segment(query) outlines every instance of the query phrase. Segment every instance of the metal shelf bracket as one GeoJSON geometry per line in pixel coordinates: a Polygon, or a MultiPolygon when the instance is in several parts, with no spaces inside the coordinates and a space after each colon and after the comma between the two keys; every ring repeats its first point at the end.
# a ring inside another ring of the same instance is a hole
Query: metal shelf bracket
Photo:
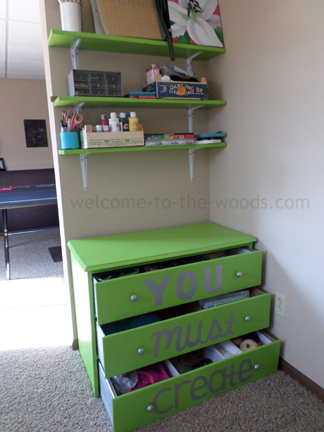
{"type": "Polygon", "coordinates": [[[201,51],[187,58],[186,61],[187,72],[190,73],[192,72],[192,60],[196,57],[198,56],[203,52],[201,51]]]}
{"type": "Polygon", "coordinates": [[[202,107],[204,105],[202,105],[192,108],[188,108],[188,125],[189,133],[193,133],[193,123],[194,111],[197,109],[202,107]]]}
{"type": "Polygon", "coordinates": [[[83,103],[80,103],[74,107],[75,110],[77,114],[80,114],[82,112],[82,108],[84,104],[85,106],[85,102],[81,102],[83,103]]]}
{"type": "Polygon", "coordinates": [[[190,149],[188,150],[189,158],[189,164],[190,176],[190,180],[192,181],[194,180],[193,176],[194,168],[194,152],[202,149],[190,149]]]}
{"type": "Polygon", "coordinates": [[[70,49],[72,65],[73,69],[79,69],[79,48],[81,44],[81,39],[77,39],[70,49]]]}
{"type": "Polygon", "coordinates": [[[85,192],[87,189],[87,160],[88,154],[80,154],[80,160],[82,176],[83,184],[85,192]]]}

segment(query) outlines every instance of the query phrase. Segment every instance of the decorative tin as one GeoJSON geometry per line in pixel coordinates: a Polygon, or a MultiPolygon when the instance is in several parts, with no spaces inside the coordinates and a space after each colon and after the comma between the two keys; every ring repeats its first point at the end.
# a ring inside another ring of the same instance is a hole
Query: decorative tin
{"type": "Polygon", "coordinates": [[[143,90],[146,92],[155,92],[157,98],[170,98],[193,99],[207,99],[207,82],[205,78],[201,78],[201,82],[196,83],[190,82],[184,82],[176,81],[166,82],[156,79],[159,77],[155,77],[156,81],[149,84],[145,86],[143,90]]]}

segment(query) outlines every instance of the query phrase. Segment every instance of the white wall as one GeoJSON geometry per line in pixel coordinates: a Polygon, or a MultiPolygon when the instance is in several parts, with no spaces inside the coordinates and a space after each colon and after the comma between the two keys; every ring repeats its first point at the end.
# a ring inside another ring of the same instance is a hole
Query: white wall
{"type": "MultiPolygon", "coordinates": [[[[136,153],[116,153],[93,155],[88,156],[88,191],[83,191],[79,156],[58,156],[57,151],[60,147],[59,130],[62,108],[55,108],[49,101],[49,111],[58,198],[62,245],[66,244],[69,240],[104,235],[195,223],[209,220],[209,205],[194,208],[195,201],[201,198],[209,202],[208,153],[202,150],[195,155],[195,182],[190,182],[188,151],[159,151],[136,153]],[[122,199],[134,198],[136,204],[140,200],[140,205],[122,207],[122,199]],[[108,200],[112,200],[110,208],[106,208],[109,204],[108,200]],[[76,199],[80,204],[76,205],[76,199]]],[[[70,53],[68,49],[55,48],[47,49],[47,37],[51,29],[60,29],[59,5],[57,0],[40,0],[43,25],[45,68],[48,100],[54,95],[68,95],[67,77],[72,68],[70,53]]],[[[126,54],[118,54],[79,50],[80,69],[95,70],[122,71],[124,93],[141,90],[146,68],[152,63],[169,62],[169,58],[156,58],[126,54]]],[[[146,133],[163,132],[183,132],[188,130],[187,114],[186,110],[147,110],[136,110],[146,133]]],[[[86,124],[98,124],[102,113],[110,113],[110,109],[88,108],[82,108],[86,124]]],[[[208,128],[208,120],[206,110],[195,114],[195,131],[204,133],[208,128]]],[[[88,2],[84,2],[85,31],[93,31],[93,26],[89,19],[91,12],[88,2]]],[[[71,287],[71,277],[68,251],[63,247],[63,257],[64,267],[71,287]]],[[[205,62],[196,61],[196,70],[198,74],[205,72],[205,62]]],[[[185,67],[185,60],[181,59],[175,62],[179,67],[185,67]]],[[[73,313],[73,294],[71,289],[71,300],[73,313]]]]}
{"type": "Polygon", "coordinates": [[[209,62],[210,69],[209,78],[219,95],[228,101],[227,107],[219,112],[212,112],[209,118],[209,131],[224,129],[227,133],[228,147],[220,154],[210,153],[210,186],[211,220],[259,237],[257,247],[265,251],[265,290],[272,293],[279,292],[286,296],[286,314],[285,319],[273,313],[272,330],[275,335],[283,340],[283,359],[324,388],[323,360],[324,356],[323,332],[324,327],[323,241],[324,237],[323,211],[324,153],[323,131],[324,99],[323,81],[324,73],[324,3],[317,0],[220,0],[220,6],[227,54],[209,62]]]}
{"type": "Polygon", "coordinates": [[[53,162],[50,135],[48,117],[48,109],[46,97],[46,92],[45,81],[39,80],[31,80],[0,78],[0,157],[4,158],[6,169],[11,171],[16,170],[42,169],[53,168],[53,162]],[[27,148],[26,143],[24,124],[24,120],[45,120],[46,124],[48,147],[43,147],[27,148]]]}

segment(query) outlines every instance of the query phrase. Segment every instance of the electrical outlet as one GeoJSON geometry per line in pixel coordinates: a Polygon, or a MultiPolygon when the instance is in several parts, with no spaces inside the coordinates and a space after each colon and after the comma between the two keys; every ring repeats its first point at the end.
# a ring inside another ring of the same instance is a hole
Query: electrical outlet
{"type": "Polygon", "coordinates": [[[285,296],[276,292],[275,295],[275,313],[283,317],[285,317],[285,296]]]}

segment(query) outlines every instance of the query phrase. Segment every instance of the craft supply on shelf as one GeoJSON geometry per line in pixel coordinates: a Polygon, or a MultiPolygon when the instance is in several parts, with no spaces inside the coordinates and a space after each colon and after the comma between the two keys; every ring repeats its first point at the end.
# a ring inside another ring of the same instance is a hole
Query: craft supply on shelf
{"type": "Polygon", "coordinates": [[[137,117],[136,116],[136,112],[132,112],[130,113],[129,122],[129,130],[130,132],[134,132],[137,131],[139,121],[137,117]]]}
{"type": "Polygon", "coordinates": [[[63,31],[82,32],[82,1],[80,0],[64,1],[66,0],[59,0],[60,8],[61,26],[63,31]]]}
{"type": "Polygon", "coordinates": [[[201,81],[197,83],[193,82],[174,81],[166,82],[162,81],[161,75],[156,76],[154,82],[151,83],[144,86],[143,91],[151,92],[155,92],[157,98],[168,98],[195,99],[200,99],[202,100],[207,99],[207,81],[205,78],[201,78],[201,81]]]}
{"type": "MultiPolygon", "coordinates": [[[[144,131],[128,132],[113,132],[89,133],[84,130],[80,133],[81,145],[81,149],[98,149],[120,147],[127,147],[144,146],[144,131]]],[[[102,127],[101,125],[98,126],[102,127]]]]}
{"type": "Polygon", "coordinates": [[[115,96],[123,96],[122,89],[121,72],[93,71],[83,70],[77,69],[73,69],[68,76],[68,80],[69,96],[96,96],[100,97],[115,96]]]}

